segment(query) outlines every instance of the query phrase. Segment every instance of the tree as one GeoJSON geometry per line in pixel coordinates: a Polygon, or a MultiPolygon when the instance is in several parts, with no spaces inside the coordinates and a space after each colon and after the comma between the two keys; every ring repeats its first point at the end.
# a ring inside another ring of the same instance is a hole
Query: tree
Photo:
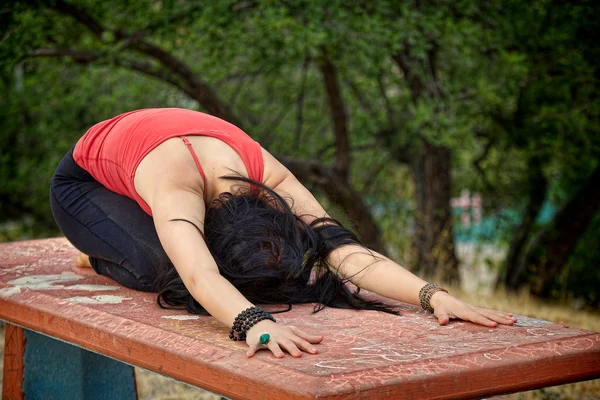
{"type": "MultiPolygon", "coordinates": [[[[247,81],[248,77],[272,82],[274,75],[290,72],[288,83],[301,80],[300,91],[295,99],[297,114],[295,132],[300,136],[307,111],[302,107],[308,86],[316,87],[315,70],[321,77],[321,90],[327,98],[335,149],[331,162],[314,159],[307,162],[284,156],[280,157],[304,182],[320,189],[346,211],[367,244],[382,251],[381,236],[369,208],[355,186],[356,172],[352,171],[352,142],[374,136],[380,145],[389,146],[389,159],[409,163],[414,172],[417,201],[416,263],[429,275],[441,269],[450,281],[457,277],[449,207],[451,154],[438,124],[429,128],[432,137],[427,138],[422,120],[407,130],[394,113],[413,120],[427,116],[440,117],[450,105],[452,90],[444,86],[437,67],[440,45],[456,26],[468,22],[468,15],[453,16],[453,8],[429,5],[424,8],[368,3],[360,7],[351,7],[341,2],[327,6],[313,6],[309,4],[271,5],[252,3],[222,2],[209,7],[183,3],[176,6],[164,5],[155,13],[151,4],[117,10],[95,2],[75,5],[62,0],[42,2],[13,15],[26,29],[41,21],[49,30],[31,40],[26,57],[66,58],[83,65],[104,65],[128,69],[170,84],[197,102],[203,110],[230,121],[251,132],[264,128],[263,121],[248,111],[252,106],[232,94],[232,84],[247,81]],[[365,81],[371,90],[375,83],[378,91],[366,95],[371,103],[369,116],[362,116],[356,107],[363,95],[359,87],[365,81]],[[245,72],[227,70],[228,76],[214,72],[215,57],[242,65],[245,72]],[[348,122],[374,118],[367,131],[359,134],[352,131],[348,122]],[[189,45],[179,44],[184,34],[197,34],[189,45]],[[238,102],[234,105],[223,99],[228,97],[238,102]],[[353,33],[355,40],[348,41],[348,32],[353,33]],[[379,49],[370,46],[373,41],[381,45],[379,49]],[[200,50],[181,56],[195,47],[200,50]],[[349,113],[347,102],[354,103],[349,113]],[[219,86],[215,81],[228,81],[219,86]],[[172,29],[178,23],[181,30],[172,29]],[[414,19],[424,21],[415,25],[414,19]],[[381,112],[375,104],[382,104],[381,112]]],[[[277,121],[282,124],[288,111],[279,106],[277,121]]]]}
{"type": "MultiPolygon", "coordinates": [[[[242,127],[282,160],[301,180],[335,208],[344,210],[365,243],[381,251],[385,248],[380,227],[394,225],[379,210],[392,199],[413,199],[414,245],[410,263],[427,276],[438,275],[447,280],[456,280],[457,274],[450,205],[454,179],[466,184],[465,176],[478,170],[478,181],[484,192],[514,204],[526,196],[530,202],[508,259],[520,259],[536,227],[536,215],[544,200],[553,194],[564,201],[582,184],[567,177],[570,172],[589,173],[595,152],[584,149],[594,128],[594,110],[581,107],[596,94],[584,91],[574,96],[563,95],[586,82],[590,61],[568,75],[551,60],[567,56],[569,69],[577,66],[578,49],[568,48],[575,40],[572,19],[560,26],[561,35],[539,34],[542,25],[554,26],[554,19],[543,18],[546,9],[561,10],[550,2],[540,0],[538,8],[516,0],[501,6],[472,0],[396,2],[390,1],[341,2],[243,2],[231,0],[200,4],[196,2],[142,2],[114,5],[96,1],[17,1],[4,18],[1,68],[4,87],[16,94],[14,71],[22,69],[26,88],[22,95],[5,99],[10,140],[23,150],[36,137],[37,154],[45,168],[57,162],[57,130],[68,128],[73,140],[86,127],[127,108],[168,105],[202,109],[242,127]],[[586,125],[574,144],[557,136],[565,122],[575,127],[580,120],[586,125]],[[43,91],[35,86],[67,77],[70,83],[54,88],[42,106],[43,91]],[[77,111],[53,127],[53,112],[69,113],[70,108],[77,111]],[[549,184],[551,171],[561,171],[561,185],[549,184]],[[413,184],[397,183],[408,172],[413,184]],[[568,157],[560,152],[566,148],[573,152],[568,157]],[[563,106],[575,99],[568,112],[563,106]]],[[[1,196],[10,200],[12,215],[35,209],[38,216],[47,212],[39,200],[28,207],[18,204],[28,190],[14,177],[16,165],[21,178],[34,169],[33,161],[15,151],[0,161],[0,167],[9,171],[11,189],[0,189],[1,196]]],[[[65,148],[70,139],[58,141],[65,148]]]]}
{"type": "Polygon", "coordinates": [[[566,266],[580,238],[585,234],[588,223],[600,208],[596,191],[600,142],[597,134],[599,127],[598,50],[590,35],[600,27],[593,14],[599,10],[597,4],[583,0],[566,4],[554,2],[540,2],[539,7],[529,9],[527,13],[523,13],[523,4],[518,1],[512,2],[508,11],[520,16],[522,25],[508,27],[512,43],[507,47],[521,53],[524,58],[527,71],[518,90],[517,103],[513,110],[496,111],[493,117],[513,145],[523,150],[527,164],[525,191],[526,204],[521,222],[514,236],[505,263],[504,282],[508,288],[515,290],[531,282],[533,294],[548,296],[555,280],[566,266]],[[550,223],[540,228],[536,222],[544,203],[550,199],[562,204],[550,223]]]}

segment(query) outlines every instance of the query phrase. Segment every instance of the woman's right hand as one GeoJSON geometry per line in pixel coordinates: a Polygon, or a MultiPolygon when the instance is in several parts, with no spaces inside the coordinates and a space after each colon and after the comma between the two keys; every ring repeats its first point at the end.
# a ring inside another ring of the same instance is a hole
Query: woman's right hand
{"type": "Polygon", "coordinates": [[[302,357],[302,351],[312,354],[318,354],[318,349],[312,345],[319,343],[323,340],[323,336],[311,335],[293,326],[289,326],[279,325],[269,320],[263,320],[256,324],[246,332],[246,342],[249,347],[246,355],[251,358],[258,350],[267,349],[271,351],[276,358],[284,358],[284,350],[294,357],[302,357]],[[270,335],[270,340],[266,345],[260,344],[260,336],[266,333],[270,335]]]}

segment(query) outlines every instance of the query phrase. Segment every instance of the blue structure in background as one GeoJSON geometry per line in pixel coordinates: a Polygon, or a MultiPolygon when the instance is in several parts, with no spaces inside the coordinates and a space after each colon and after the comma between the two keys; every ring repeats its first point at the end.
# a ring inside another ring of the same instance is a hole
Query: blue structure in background
{"type": "MultiPolygon", "coordinates": [[[[471,220],[470,226],[465,226],[461,223],[460,218],[465,211],[462,207],[453,207],[452,212],[455,218],[453,226],[455,242],[460,243],[482,242],[495,243],[505,237],[510,238],[511,234],[521,221],[521,211],[511,208],[507,209],[503,209],[496,213],[489,215],[483,214],[480,223],[476,224],[471,220]]],[[[557,210],[556,206],[547,201],[542,207],[535,222],[542,225],[550,222],[557,210]]]]}
{"type": "MultiPolygon", "coordinates": [[[[470,205],[473,198],[469,195],[468,191],[464,191],[460,198],[452,198],[453,230],[454,238],[457,243],[485,243],[496,244],[504,240],[509,242],[515,229],[519,224],[522,217],[522,211],[515,208],[504,208],[492,213],[480,211],[479,223],[470,205]],[[462,217],[465,212],[469,214],[470,223],[466,226],[462,222],[462,217]],[[463,206],[459,206],[461,198],[464,202],[463,206]],[[464,207],[464,203],[470,204],[464,207]]],[[[414,222],[413,215],[415,207],[408,201],[397,201],[377,202],[372,199],[367,199],[376,217],[385,216],[405,226],[407,235],[414,233],[414,222]]],[[[545,201],[535,223],[542,225],[549,223],[557,211],[557,207],[549,201],[545,201]]]]}
{"type": "Polygon", "coordinates": [[[24,354],[23,391],[26,399],[62,400],[67,399],[104,400],[112,400],[116,399],[131,400],[137,399],[134,371],[133,367],[112,359],[77,347],[29,330],[25,330],[26,345],[24,354]]]}

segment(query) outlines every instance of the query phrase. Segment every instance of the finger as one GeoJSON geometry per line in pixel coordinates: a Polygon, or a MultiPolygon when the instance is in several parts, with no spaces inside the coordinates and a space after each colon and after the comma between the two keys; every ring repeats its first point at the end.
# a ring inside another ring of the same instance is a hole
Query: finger
{"type": "Polygon", "coordinates": [[[439,326],[440,325],[446,325],[449,321],[449,316],[447,312],[442,310],[438,310],[440,311],[436,311],[434,314],[438,319],[439,326]]]}
{"type": "Polygon", "coordinates": [[[477,312],[472,312],[467,318],[463,318],[475,323],[476,323],[480,325],[491,327],[495,327],[499,324],[497,322],[493,320],[488,318],[482,314],[477,312]]]}
{"type": "Polygon", "coordinates": [[[507,313],[495,310],[484,308],[478,308],[479,312],[488,318],[493,320],[505,324],[511,324],[516,322],[516,318],[511,313],[507,313]]]}
{"type": "Polygon", "coordinates": [[[285,357],[283,352],[276,341],[274,340],[270,340],[267,344],[267,348],[271,351],[276,358],[281,358],[285,357]]]}
{"type": "Polygon", "coordinates": [[[314,344],[319,343],[323,341],[324,337],[319,335],[312,335],[298,328],[291,326],[290,325],[290,330],[297,336],[309,342],[314,344]]]}
{"type": "Polygon", "coordinates": [[[491,313],[483,312],[482,314],[488,318],[499,323],[506,325],[512,325],[516,322],[516,318],[508,315],[504,313],[500,313],[496,312],[491,313]]]}
{"type": "Polygon", "coordinates": [[[303,350],[308,353],[314,354],[318,353],[318,349],[313,346],[312,344],[305,340],[301,338],[296,336],[295,338],[291,338],[291,340],[295,343],[297,347],[303,350]]]}
{"type": "Polygon", "coordinates": [[[484,308],[486,309],[480,309],[488,314],[488,312],[503,318],[507,319],[511,319],[516,320],[516,317],[512,314],[514,313],[509,313],[501,311],[490,309],[484,308]]]}
{"type": "Polygon", "coordinates": [[[282,339],[279,341],[279,345],[285,349],[288,353],[294,357],[298,358],[302,356],[302,353],[295,344],[294,342],[288,339],[282,339]]]}
{"type": "Polygon", "coordinates": [[[248,347],[247,354],[248,357],[252,357],[256,352],[258,350],[256,346],[252,345],[248,347]]]}

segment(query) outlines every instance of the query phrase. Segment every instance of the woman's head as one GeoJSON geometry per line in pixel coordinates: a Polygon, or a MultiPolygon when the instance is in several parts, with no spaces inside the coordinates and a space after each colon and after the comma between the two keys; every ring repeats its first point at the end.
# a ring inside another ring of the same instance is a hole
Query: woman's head
{"type": "Polygon", "coordinates": [[[295,298],[301,288],[307,285],[312,267],[305,262],[317,244],[314,235],[310,235],[304,223],[293,215],[287,206],[283,207],[279,201],[265,193],[255,190],[234,196],[229,193],[222,194],[207,210],[204,228],[205,241],[219,268],[220,273],[251,301],[265,303],[297,303],[299,299],[295,298]]]}
{"type": "MultiPolygon", "coordinates": [[[[224,179],[237,180],[253,185],[251,189],[240,189],[235,195],[224,193],[207,208],[204,224],[204,238],[222,276],[228,280],[251,302],[257,304],[285,304],[316,303],[315,312],[325,306],[364,309],[372,309],[390,312],[390,308],[379,302],[366,301],[348,289],[342,279],[328,268],[326,259],[330,252],[341,245],[358,243],[356,237],[334,220],[322,218],[316,220],[309,225],[293,214],[291,207],[279,194],[261,184],[239,177],[224,177],[224,179]]],[[[184,305],[192,313],[206,313],[203,309],[189,294],[173,269],[157,283],[160,290],[158,301],[160,305],[179,306],[184,305]]]]}

